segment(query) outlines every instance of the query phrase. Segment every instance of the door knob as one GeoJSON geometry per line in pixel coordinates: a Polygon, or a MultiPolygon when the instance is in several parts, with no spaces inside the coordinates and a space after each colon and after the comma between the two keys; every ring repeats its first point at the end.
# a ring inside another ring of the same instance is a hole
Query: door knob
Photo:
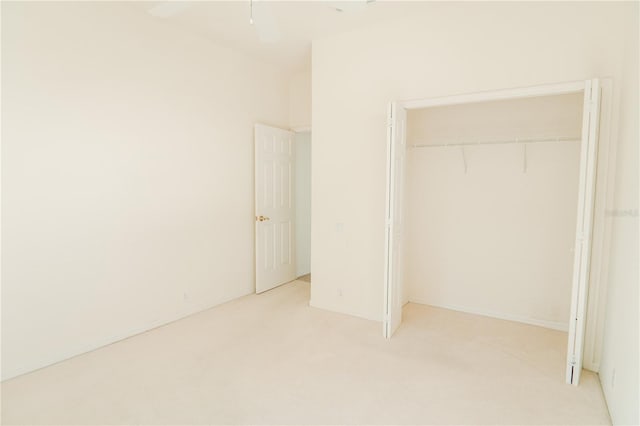
{"type": "Polygon", "coordinates": [[[269,220],[271,219],[268,217],[267,217],[261,215],[256,217],[256,220],[261,222],[269,220]]]}

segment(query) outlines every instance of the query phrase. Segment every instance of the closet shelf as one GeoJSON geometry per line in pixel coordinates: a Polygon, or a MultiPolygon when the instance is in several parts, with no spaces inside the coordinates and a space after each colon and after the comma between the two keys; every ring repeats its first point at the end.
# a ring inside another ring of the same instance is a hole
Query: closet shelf
{"type": "Polygon", "coordinates": [[[501,140],[492,140],[472,142],[458,142],[434,144],[411,144],[410,147],[415,148],[445,147],[459,147],[483,145],[521,144],[549,143],[554,142],[578,142],[582,139],[579,137],[566,137],[544,138],[517,139],[501,140]]]}

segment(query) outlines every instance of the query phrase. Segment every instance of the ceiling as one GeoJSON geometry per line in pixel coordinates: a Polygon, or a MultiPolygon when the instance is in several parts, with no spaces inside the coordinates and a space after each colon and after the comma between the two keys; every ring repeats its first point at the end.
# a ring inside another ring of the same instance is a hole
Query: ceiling
{"type": "Polygon", "coordinates": [[[254,0],[253,4],[255,25],[250,25],[250,0],[225,1],[159,2],[134,2],[139,12],[151,15],[158,7],[171,9],[167,16],[154,16],[154,18],[199,34],[220,44],[240,50],[254,57],[281,67],[283,71],[291,73],[307,69],[310,65],[311,41],[317,38],[393,19],[410,12],[410,8],[419,6],[419,2],[409,3],[405,2],[353,0],[345,1],[277,1],[254,0]],[[272,18],[280,36],[277,41],[266,43],[260,41],[256,27],[261,16],[264,8],[272,18]]]}

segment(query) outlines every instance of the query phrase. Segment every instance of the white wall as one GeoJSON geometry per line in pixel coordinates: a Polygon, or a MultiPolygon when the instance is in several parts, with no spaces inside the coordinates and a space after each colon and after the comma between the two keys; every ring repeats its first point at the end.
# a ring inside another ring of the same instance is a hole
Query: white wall
{"type": "Polygon", "coordinates": [[[296,157],[295,175],[296,231],[296,273],[298,277],[310,273],[311,253],[311,141],[311,133],[307,132],[295,133],[296,157]]]}
{"type": "Polygon", "coordinates": [[[306,70],[297,73],[292,76],[289,83],[289,95],[290,99],[289,114],[289,124],[292,129],[308,129],[311,125],[311,74],[310,70],[306,70]]]}
{"type": "Polygon", "coordinates": [[[607,213],[612,229],[607,305],[602,358],[600,369],[600,378],[613,423],[635,425],[640,424],[640,398],[639,385],[640,379],[639,322],[639,286],[640,278],[638,269],[639,243],[638,211],[639,207],[639,146],[640,132],[639,119],[640,115],[639,100],[640,87],[638,83],[639,68],[638,29],[639,6],[635,2],[635,12],[628,15],[634,29],[625,47],[626,68],[623,77],[622,109],[618,134],[619,140],[617,156],[616,190],[614,203],[607,213]]]}
{"type": "Polygon", "coordinates": [[[633,12],[633,5],[625,3],[434,3],[423,3],[423,12],[399,21],[317,40],[313,45],[312,71],[313,93],[312,105],[314,141],[313,147],[312,241],[314,282],[311,299],[312,305],[377,320],[381,319],[383,300],[384,220],[386,145],[386,108],[389,101],[440,96],[585,79],[600,76],[611,76],[617,84],[614,93],[614,104],[619,105],[620,79],[623,67],[623,41],[626,36],[626,17],[633,12]]]}
{"type": "Polygon", "coordinates": [[[405,283],[410,301],[526,322],[564,330],[568,329],[577,205],[578,173],[583,102],[583,93],[569,95],[469,104],[408,111],[408,145],[556,137],[577,137],[576,141],[528,144],[526,155],[527,169],[524,173],[524,147],[520,145],[489,145],[465,147],[466,173],[460,147],[417,148],[409,150],[407,157],[405,257],[405,283]]]}
{"type": "Polygon", "coordinates": [[[3,227],[2,290],[2,378],[24,373],[254,291],[253,256],[253,125],[256,121],[288,127],[288,80],[278,70],[143,15],[126,5],[90,2],[16,3],[2,4],[3,107],[2,204],[3,227]]]}
{"type": "MultiPolygon", "coordinates": [[[[638,50],[637,23],[638,4],[621,2],[487,3],[423,3],[424,12],[389,24],[354,31],[314,41],[312,64],[313,185],[312,204],[312,267],[314,279],[310,302],[315,306],[381,321],[383,301],[385,172],[386,156],[386,109],[388,101],[431,97],[610,76],[614,81],[612,128],[613,143],[624,134],[633,135],[637,113],[631,100],[621,104],[621,93],[633,93],[637,88],[637,69],[625,61],[625,43],[629,52],[638,50]],[[616,127],[621,113],[630,118],[616,127]],[[627,79],[622,80],[623,72],[628,73],[627,79]]],[[[619,310],[607,333],[616,343],[608,343],[610,351],[618,354],[617,362],[628,372],[638,357],[622,349],[630,343],[634,349],[639,335],[626,319],[638,314],[633,292],[637,290],[637,258],[630,249],[638,242],[632,237],[638,219],[620,218],[614,238],[611,264],[613,285],[619,293],[608,306],[608,312],[619,310]],[[620,326],[625,333],[614,337],[610,330],[620,326]]],[[[637,174],[637,136],[628,138],[627,146],[618,157],[617,202],[619,206],[637,206],[637,186],[632,181],[637,174]]],[[[613,394],[605,389],[609,404],[614,420],[636,410],[637,406],[631,404],[638,381],[632,372],[620,387],[634,392],[613,394]]]]}
{"type": "Polygon", "coordinates": [[[296,269],[297,277],[310,273],[311,253],[311,133],[307,130],[311,129],[311,74],[310,69],[293,74],[289,82],[289,124],[291,129],[299,131],[295,134],[296,150],[296,261],[297,265],[296,269]]]}

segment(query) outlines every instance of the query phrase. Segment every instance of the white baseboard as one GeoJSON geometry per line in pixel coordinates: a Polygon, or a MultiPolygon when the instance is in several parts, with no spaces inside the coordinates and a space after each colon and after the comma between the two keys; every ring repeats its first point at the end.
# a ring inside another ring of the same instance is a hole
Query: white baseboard
{"type": "Polygon", "coordinates": [[[482,316],[528,324],[560,331],[568,332],[568,323],[557,322],[521,316],[487,311],[454,305],[438,304],[429,303],[411,298],[409,303],[415,303],[446,309],[482,316]]]}

